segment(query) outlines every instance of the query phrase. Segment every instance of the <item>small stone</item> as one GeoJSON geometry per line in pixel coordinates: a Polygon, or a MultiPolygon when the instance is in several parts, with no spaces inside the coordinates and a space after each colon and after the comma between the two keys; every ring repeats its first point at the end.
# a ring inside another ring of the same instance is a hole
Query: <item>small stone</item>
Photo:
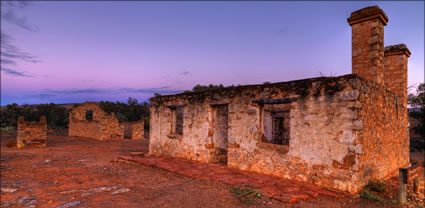
{"type": "Polygon", "coordinates": [[[31,196],[26,196],[21,198],[18,200],[19,205],[20,204],[23,204],[32,199],[34,198],[31,196]]]}
{"type": "Polygon", "coordinates": [[[135,156],[144,156],[145,153],[143,152],[130,152],[130,155],[135,156]]]}
{"type": "Polygon", "coordinates": [[[363,122],[360,120],[356,120],[358,121],[354,121],[353,124],[353,129],[355,130],[359,130],[363,129],[363,122]]]}
{"type": "Polygon", "coordinates": [[[130,189],[128,188],[123,188],[119,189],[111,193],[111,195],[119,194],[120,193],[124,193],[130,191],[130,189]]]}
{"type": "Polygon", "coordinates": [[[352,90],[350,91],[346,91],[342,93],[341,98],[341,99],[346,100],[357,100],[357,97],[358,99],[360,93],[359,92],[358,90],[352,90]]]}
{"type": "Polygon", "coordinates": [[[71,202],[57,207],[55,208],[67,208],[75,206],[80,204],[82,202],[78,201],[73,201],[75,202],[71,202]]]}
{"type": "Polygon", "coordinates": [[[1,187],[1,192],[12,193],[18,190],[18,188],[11,188],[5,187],[1,187]]]}
{"type": "Polygon", "coordinates": [[[35,206],[33,205],[38,203],[38,201],[34,199],[32,200],[28,203],[25,205],[29,206],[27,205],[31,205],[35,206]]]}
{"type": "Polygon", "coordinates": [[[81,196],[83,196],[84,197],[85,196],[89,196],[94,194],[92,193],[82,193],[81,196]]]}

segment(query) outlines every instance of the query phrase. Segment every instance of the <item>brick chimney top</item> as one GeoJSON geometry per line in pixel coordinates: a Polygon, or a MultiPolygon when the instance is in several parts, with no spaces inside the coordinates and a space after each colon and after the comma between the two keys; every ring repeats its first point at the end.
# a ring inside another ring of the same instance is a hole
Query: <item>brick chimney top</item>
{"type": "Polygon", "coordinates": [[[384,50],[385,56],[391,55],[395,55],[404,54],[408,56],[406,57],[410,57],[411,53],[410,51],[405,44],[397,44],[399,45],[394,45],[385,47],[385,52],[384,50]]]}
{"type": "Polygon", "coordinates": [[[386,25],[389,19],[382,9],[377,6],[370,6],[372,7],[368,7],[352,12],[350,17],[347,20],[350,25],[373,19],[378,19],[382,21],[383,25],[386,25]]]}

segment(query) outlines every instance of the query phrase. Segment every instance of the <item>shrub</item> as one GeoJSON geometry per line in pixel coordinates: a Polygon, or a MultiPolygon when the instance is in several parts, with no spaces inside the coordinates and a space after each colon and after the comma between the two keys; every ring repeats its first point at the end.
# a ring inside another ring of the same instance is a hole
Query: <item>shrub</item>
{"type": "Polygon", "coordinates": [[[14,131],[15,129],[15,127],[11,126],[5,126],[7,127],[3,127],[2,126],[1,131],[14,131]]]}
{"type": "Polygon", "coordinates": [[[232,188],[231,193],[243,203],[246,204],[251,204],[256,200],[254,199],[260,198],[262,197],[261,193],[255,190],[253,190],[253,187],[249,186],[244,186],[242,187],[236,186],[232,188]]]}
{"type": "Polygon", "coordinates": [[[387,201],[385,200],[380,197],[373,194],[369,192],[367,188],[363,189],[360,193],[360,196],[361,198],[370,200],[375,201],[383,202],[387,201]]]}
{"type": "Polygon", "coordinates": [[[383,182],[378,180],[373,180],[373,179],[369,181],[366,187],[366,189],[370,189],[371,190],[379,193],[383,193],[385,191],[386,187],[386,186],[383,182]]]}

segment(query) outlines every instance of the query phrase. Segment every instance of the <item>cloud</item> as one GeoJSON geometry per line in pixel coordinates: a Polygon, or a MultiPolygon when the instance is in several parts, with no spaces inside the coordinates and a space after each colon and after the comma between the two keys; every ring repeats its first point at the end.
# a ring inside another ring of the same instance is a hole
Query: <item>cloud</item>
{"type": "Polygon", "coordinates": [[[0,60],[1,65],[2,64],[16,65],[16,62],[10,59],[6,59],[2,58],[0,60]]]}
{"type": "Polygon", "coordinates": [[[137,89],[131,88],[121,88],[116,91],[119,93],[134,93],[151,94],[157,93],[162,94],[173,94],[178,93],[183,91],[179,90],[173,90],[168,87],[161,87],[159,88],[135,88],[137,89]]]}
{"type": "Polygon", "coordinates": [[[287,32],[289,28],[287,26],[283,26],[285,27],[282,27],[276,31],[277,36],[278,35],[281,35],[287,32]]]}
{"type": "Polygon", "coordinates": [[[40,62],[36,57],[28,53],[22,51],[11,43],[13,39],[12,37],[2,31],[1,31],[0,35],[1,43],[1,49],[0,47],[2,59],[4,59],[4,57],[6,57],[11,61],[15,61],[12,59],[20,59],[29,62],[36,63],[40,62]]]}
{"type": "Polygon", "coordinates": [[[6,73],[10,75],[21,77],[33,77],[33,76],[23,73],[25,72],[20,72],[15,70],[4,68],[2,66],[1,71],[6,73]]]}
{"type": "MultiPolygon", "coordinates": [[[[1,70],[3,72],[10,75],[24,77],[34,77],[23,72],[8,68],[3,68],[3,65],[15,65],[20,62],[16,60],[22,60],[27,62],[36,63],[40,62],[38,58],[28,53],[22,51],[11,42],[15,39],[4,32],[3,27],[0,33],[0,61],[2,65],[1,70]]],[[[26,8],[30,3],[26,1],[13,1],[7,2],[1,1],[0,3],[2,7],[1,9],[2,13],[1,18],[1,23],[6,22],[19,27],[25,30],[29,31],[34,32],[38,30],[38,28],[30,25],[25,17],[20,17],[14,12],[18,9],[22,9],[26,8]]]]}
{"type": "Polygon", "coordinates": [[[94,88],[76,89],[72,89],[56,90],[48,89],[47,88],[46,93],[62,94],[121,94],[130,93],[151,94],[157,93],[164,94],[173,94],[183,92],[180,90],[175,90],[171,89],[168,87],[161,87],[157,88],[117,88],[113,89],[107,88],[94,88]]]}
{"type": "Polygon", "coordinates": [[[39,93],[41,94],[37,94],[30,96],[34,98],[39,98],[43,100],[48,100],[56,96],[56,95],[48,93],[39,93]]]}
{"type": "Polygon", "coordinates": [[[190,74],[190,71],[185,71],[181,73],[180,74],[180,75],[184,75],[185,76],[190,74]]]}
{"type": "Polygon", "coordinates": [[[17,16],[15,10],[14,11],[13,7],[10,7],[4,15],[1,16],[6,20],[6,21],[19,27],[28,31],[34,32],[39,30],[38,28],[29,24],[26,18],[27,17],[21,17],[17,16]]]}
{"type": "Polygon", "coordinates": [[[2,51],[1,54],[3,56],[12,59],[20,59],[28,62],[37,63],[41,61],[36,60],[35,57],[29,54],[22,52],[21,52],[18,50],[7,50],[6,48],[6,51],[2,51]]]}

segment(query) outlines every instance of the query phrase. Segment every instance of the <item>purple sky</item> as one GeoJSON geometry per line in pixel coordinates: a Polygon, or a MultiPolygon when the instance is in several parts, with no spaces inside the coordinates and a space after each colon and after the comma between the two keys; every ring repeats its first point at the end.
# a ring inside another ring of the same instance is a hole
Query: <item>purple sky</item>
{"type": "Polygon", "coordinates": [[[53,2],[46,1],[11,5],[3,2],[1,23],[2,41],[1,106],[12,103],[31,104],[51,102],[66,103],[107,100],[112,101],[126,101],[129,96],[144,102],[155,93],[167,94],[190,90],[195,84],[258,84],[266,81],[279,82],[320,76],[320,72],[326,75],[342,75],[351,73],[351,29],[346,20],[352,12],[367,6],[377,5],[385,11],[390,20],[385,29],[385,45],[405,43],[412,52],[409,62],[409,86],[424,81],[424,2],[285,2],[142,2],[95,1],[53,2]]]}

